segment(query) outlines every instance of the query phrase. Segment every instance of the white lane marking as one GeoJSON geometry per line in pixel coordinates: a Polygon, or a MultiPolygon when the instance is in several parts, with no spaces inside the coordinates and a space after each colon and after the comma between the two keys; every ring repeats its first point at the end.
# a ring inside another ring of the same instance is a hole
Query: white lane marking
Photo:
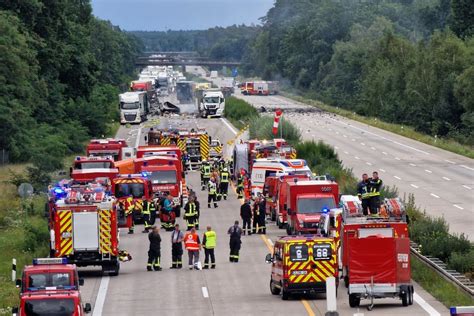
{"type": "Polygon", "coordinates": [[[464,208],[458,205],[454,204],[453,205],[453,206],[461,210],[465,209],[464,208]]]}
{"type": "Polygon", "coordinates": [[[427,155],[430,155],[430,153],[420,150],[411,146],[407,145],[404,144],[388,138],[374,133],[362,128],[357,127],[347,123],[342,122],[334,118],[329,118],[332,120],[337,122],[338,123],[343,124],[350,127],[364,132],[365,133],[372,135],[391,142],[393,143],[410,149],[427,155]]]}
{"type": "Polygon", "coordinates": [[[419,188],[417,185],[413,184],[411,184],[411,186],[417,189],[418,188],[419,188]]]}
{"type": "Polygon", "coordinates": [[[360,144],[363,146],[365,146],[365,143],[361,142],[360,144]]]}
{"type": "Polygon", "coordinates": [[[414,167],[418,166],[416,164],[412,163],[411,163],[409,165],[414,167]]]}
{"type": "Polygon", "coordinates": [[[340,134],[337,130],[336,133],[337,134],[339,135],[340,134]]]}
{"type": "Polygon", "coordinates": [[[425,172],[430,173],[432,173],[432,171],[427,169],[425,169],[425,172]]]}
{"type": "Polygon", "coordinates": [[[401,180],[401,178],[397,176],[395,176],[393,177],[399,180],[401,180]]]}
{"type": "Polygon", "coordinates": [[[463,185],[463,187],[469,190],[473,189],[472,188],[466,185],[463,185]]]}
{"type": "Polygon", "coordinates": [[[414,301],[421,307],[431,316],[441,316],[441,314],[437,311],[428,303],[420,296],[415,292],[413,295],[414,301]]]}
{"type": "Polygon", "coordinates": [[[359,160],[361,159],[357,156],[353,157],[358,160],[359,160]]]}
{"type": "Polygon", "coordinates": [[[95,303],[93,312],[92,316],[101,316],[103,312],[103,309],[104,305],[110,278],[109,276],[102,276],[97,296],[95,303]]]}
{"type": "Polygon", "coordinates": [[[345,151],[344,152],[345,154],[349,154],[349,152],[345,151]]]}
{"type": "Polygon", "coordinates": [[[142,127],[141,126],[138,130],[138,132],[136,138],[135,144],[135,148],[138,148],[140,141],[140,139],[142,131],[142,127]]]}
{"type": "Polygon", "coordinates": [[[354,142],[357,140],[354,139],[350,139],[354,142]]]}
{"type": "Polygon", "coordinates": [[[347,135],[344,134],[343,137],[346,138],[347,138],[347,135]]]}
{"type": "Polygon", "coordinates": [[[389,155],[385,152],[382,152],[382,154],[387,155],[389,155]]]}
{"type": "Polygon", "coordinates": [[[469,170],[474,171],[474,168],[469,167],[465,165],[459,165],[462,167],[469,170]]]}
{"type": "Polygon", "coordinates": [[[272,240],[269,238],[267,239],[270,245],[273,246],[274,245],[272,240]]]}
{"type": "Polygon", "coordinates": [[[441,198],[439,196],[433,193],[430,193],[430,195],[436,198],[441,198]]]}
{"type": "Polygon", "coordinates": [[[375,147],[371,147],[372,150],[376,150],[376,148],[375,147]]]}
{"type": "Polygon", "coordinates": [[[386,170],[380,168],[379,170],[383,172],[386,172],[386,170]]]}
{"type": "Polygon", "coordinates": [[[367,165],[372,166],[372,163],[368,162],[366,162],[367,165]]]}
{"type": "Polygon", "coordinates": [[[220,119],[230,130],[234,135],[237,135],[238,132],[234,129],[235,128],[231,126],[233,125],[229,125],[231,124],[224,118],[220,118],[220,119]]]}
{"type": "Polygon", "coordinates": [[[398,157],[395,157],[396,160],[402,160],[398,157]]]}
{"type": "Polygon", "coordinates": [[[201,288],[202,292],[204,298],[208,298],[209,296],[208,290],[207,287],[203,287],[201,288]]]}
{"type": "Polygon", "coordinates": [[[340,148],[337,146],[333,147],[337,150],[340,148]]]}
{"type": "Polygon", "coordinates": [[[455,162],[445,159],[444,161],[445,161],[451,164],[455,164],[455,162]]]}
{"type": "Polygon", "coordinates": [[[442,178],[447,181],[451,181],[451,179],[447,177],[445,177],[443,176],[442,178]]]}

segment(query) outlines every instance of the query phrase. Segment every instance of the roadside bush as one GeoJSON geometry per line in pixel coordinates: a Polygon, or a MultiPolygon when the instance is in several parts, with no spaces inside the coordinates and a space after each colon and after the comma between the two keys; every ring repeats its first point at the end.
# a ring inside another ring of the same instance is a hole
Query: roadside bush
{"type": "Polygon", "coordinates": [[[24,235],[23,250],[29,252],[33,252],[37,250],[48,246],[49,234],[45,220],[34,218],[35,219],[27,220],[23,227],[24,231],[24,235]]]}
{"type": "Polygon", "coordinates": [[[299,143],[301,139],[301,134],[299,130],[290,122],[283,119],[280,122],[278,132],[276,136],[272,134],[274,118],[269,116],[259,117],[252,117],[249,124],[249,128],[250,138],[263,139],[283,138],[290,144],[295,145],[299,143]]]}
{"type": "Polygon", "coordinates": [[[230,97],[226,99],[226,105],[224,111],[224,116],[232,122],[237,128],[241,128],[251,120],[252,118],[259,117],[257,110],[249,104],[243,100],[234,97],[230,97]]]}
{"type": "Polygon", "coordinates": [[[470,247],[472,248],[467,253],[455,252],[452,253],[447,265],[449,269],[452,269],[457,271],[461,273],[469,274],[471,279],[473,278],[474,274],[474,248],[470,247]]]}

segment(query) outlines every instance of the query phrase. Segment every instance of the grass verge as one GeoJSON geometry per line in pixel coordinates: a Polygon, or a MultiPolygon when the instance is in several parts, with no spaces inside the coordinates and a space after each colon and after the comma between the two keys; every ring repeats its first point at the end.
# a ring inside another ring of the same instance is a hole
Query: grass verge
{"type": "Polygon", "coordinates": [[[230,97],[226,99],[226,105],[224,111],[224,115],[236,128],[241,129],[246,125],[254,118],[259,118],[259,114],[256,109],[249,104],[243,100],[234,97],[230,97]]]}
{"type": "Polygon", "coordinates": [[[281,92],[281,94],[296,101],[316,107],[328,112],[334,113],[347,118],[375,127],[424,143],[442,149],[470,158],[474,158],[474,147],[468,145],[464,145],[452,139],[439,138],[417,132],[412,127],[403,125],[385,122],[377,118],[373,117],[362,116],[350,111],[325,104],[319,101],[298,96],[288,93],[281,92]]]}

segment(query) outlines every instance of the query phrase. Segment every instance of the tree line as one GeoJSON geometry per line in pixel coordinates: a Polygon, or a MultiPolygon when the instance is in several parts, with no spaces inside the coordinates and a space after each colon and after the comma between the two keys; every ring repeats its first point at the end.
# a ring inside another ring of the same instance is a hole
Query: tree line
{"type": "Polygon", "coordinates": [[[38,172],[47,172],[60,168],[65,155],[82,151],[85,140],[107,134],[110,124],[118,119],[117,95],[120,87],[134,74],[134,61],[142,48],[139,40],[106,21],[100,20],[93,16],[90,0],[70,1],[32,0],[11,1],[7,0],[0,3],[0,149],[8,150],[12,162],[34,162],[38,172]]]}

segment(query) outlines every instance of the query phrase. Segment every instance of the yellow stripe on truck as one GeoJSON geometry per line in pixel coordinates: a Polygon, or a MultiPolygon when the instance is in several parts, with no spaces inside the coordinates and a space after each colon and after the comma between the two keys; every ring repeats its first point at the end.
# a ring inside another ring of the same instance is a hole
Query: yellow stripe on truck
{"type": "Polygon", "coordinates": [[[100,252],[103,254],[108,253],[112,253],[111,248],[111,223],[110,219],[111,215],[111,211],[109,210],[102,210],[99,212],[100,224],[100,237],[99,244],[100,252]]]}

